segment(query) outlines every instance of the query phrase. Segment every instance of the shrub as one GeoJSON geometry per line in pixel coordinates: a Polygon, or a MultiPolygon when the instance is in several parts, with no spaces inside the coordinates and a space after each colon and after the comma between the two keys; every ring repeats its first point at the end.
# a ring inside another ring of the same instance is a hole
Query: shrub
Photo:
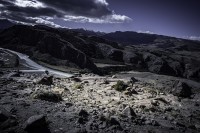
{"type": "Polygon", "coordinates": [[[111,87],[114,88],[116,90],[122,92],[120,91],[125,91],[128,86],[125,82],[124,84],[124,81],[117,81],[117,83],[111,87]]]}
{"type": "Polygon", "coordinates": [[[76,84],[74,88],[77,89],[83,89],[83,85],[81,84],[76,84]]]}

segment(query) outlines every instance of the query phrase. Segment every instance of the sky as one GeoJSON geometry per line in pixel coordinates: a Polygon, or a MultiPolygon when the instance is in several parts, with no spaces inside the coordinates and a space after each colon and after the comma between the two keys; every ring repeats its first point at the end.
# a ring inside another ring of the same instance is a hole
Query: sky
{"type": "Polygon", "coordinates": [[[178,37],[185,38],[196,39],[200,39],[200,0],[0,0],[0,19],[8,19],[17,22],[27,24],[43,24],[55,27],[78,28],[82,28],[90,30],[105,32],[124,31],[134,31],[147,33],[152,34],[159,34],[178,37]]]}

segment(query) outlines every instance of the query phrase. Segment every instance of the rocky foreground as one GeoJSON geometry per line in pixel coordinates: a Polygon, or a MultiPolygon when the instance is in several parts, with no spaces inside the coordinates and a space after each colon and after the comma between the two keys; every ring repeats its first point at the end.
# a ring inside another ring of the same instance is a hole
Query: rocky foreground
{"type": "Polygon", "coordinates": [[[12,132],[20,133],[26,132],[35,133],[41,132],[64,133],[74,133],[117,132],[140,132],[144,133],[165,132],[167,133],[172,132],[176,133],[180,132],[195,133],[200,132],[200,102],[199,100],[200,96],[199,83],[192,81],[154,74],[149,78],[143,73],[128,72],[105,76],[99,76],[92,74],[84,74],[72,77],[73,78],[61,78],[39,73],[21,73],[11,70],[1,70],[0,87],[0,129],[1,133],[6,132],[12,132]]]}

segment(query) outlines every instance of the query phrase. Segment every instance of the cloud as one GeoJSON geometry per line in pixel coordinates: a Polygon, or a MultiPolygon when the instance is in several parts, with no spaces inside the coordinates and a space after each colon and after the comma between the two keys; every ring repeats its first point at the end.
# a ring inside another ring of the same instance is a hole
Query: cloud
{"type": "Polygon", "coordinates": [[[39,17],[28,17],[26,19],[31,20],[31,21],[35,21],[35,23],[37,23],[37,24],[45,24],[45,25],[53,26],[53,27],[60,28],[61,26],[54,23],[50,21],[49,20],[52,20],[50,18],[46,18],[46,19],[45,18],[39,18],[39,17]],[[49,20],[48,20],[49,19],[49,20]]]}
{"type": "Polygon", "coordinates": [[[148,31],[145,31],[139,30],[138,33],[142,33],[151,34],[156,34],[154,32],[150,31],[146,30],[148,31]]]}
{"type": "Polygon", "coordinates": [[[92,18],[81,16],[76,16],[66,15],[64,18],[65,21],[71,21],[85,23],[85,22],[94,23],[121,23],[131,21],[131,19],[126,16],[122,15],[110,14],[112,15],[108,15],[100,18],[92,18]]]}
{"type": "Polygon", "coordinates": [[[61,12],[62,13],[66,15],[84,16],[87,17],[101,17],[103,16],[112,14],[112,11],[108,9],[107,5],[109,4],[104,0],[59,0],[59,2],[55,0],[39,0],[40,2],[45,3],[45,5],[54,9],[61,12]]]}
{"type": "Polygon", "coordinates": [[[191,40],[195,40],[200,41],[200,36],[185,36],[187,37],[183,37],[183,38],[191,40]]]}
{"type": "Polygon", "coordinates": [[[29,7],[40,8],[44,8],[45,7],[44,4],[38,1],[34,0],[30,1],[31,0],[14,0],[16,1],[12,3],[20,7],[29,7]]]}
{"type": "Polygon", "coordinates": [[[108,8],[109,2],[108,4],[106,0],[58,0],[60,1],[54,0],[0,0],[0,18],[5,18],[16,21],[21,22],[34,24],[37,23],[45,24],[58,27],[59,26],[52,21],[52,20],[57,18],[61,19],[65,21],[71,21],[83,23],[89,22],[87,23],[122,23],[131,21],[132,19],[124,15],[121,15],[117,14],[113,11],[108,8]]]}

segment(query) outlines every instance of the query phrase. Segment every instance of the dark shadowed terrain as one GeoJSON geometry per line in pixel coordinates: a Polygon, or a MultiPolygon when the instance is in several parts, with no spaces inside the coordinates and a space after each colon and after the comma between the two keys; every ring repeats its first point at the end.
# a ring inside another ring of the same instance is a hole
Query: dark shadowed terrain
{"type": "Polygon", "coordinates": [[[126,133],[131,132],[140,133],[196,133],[200,132],[200,42],[164,36],[132,32],[97,33],[80,29],[67,29],[55,28],[39,25],[32,26],[22,25],[13,25],[8,24],[8,28],[0,29],[0,47],[4,49],[0,49],[0,132],[25,133],[47,132],[58,133],[72,132],[79,133],[102,133],[109,132],[126,133]],[[47,71],[38,71],[26,72],[21,70],[33,70],[26,63],[15,54],[6,50],[8,49],[28,55],[32,60],[45,67],[75,74],[71,77],[63,77],[58,74],[53,76],[47,71]]]}

